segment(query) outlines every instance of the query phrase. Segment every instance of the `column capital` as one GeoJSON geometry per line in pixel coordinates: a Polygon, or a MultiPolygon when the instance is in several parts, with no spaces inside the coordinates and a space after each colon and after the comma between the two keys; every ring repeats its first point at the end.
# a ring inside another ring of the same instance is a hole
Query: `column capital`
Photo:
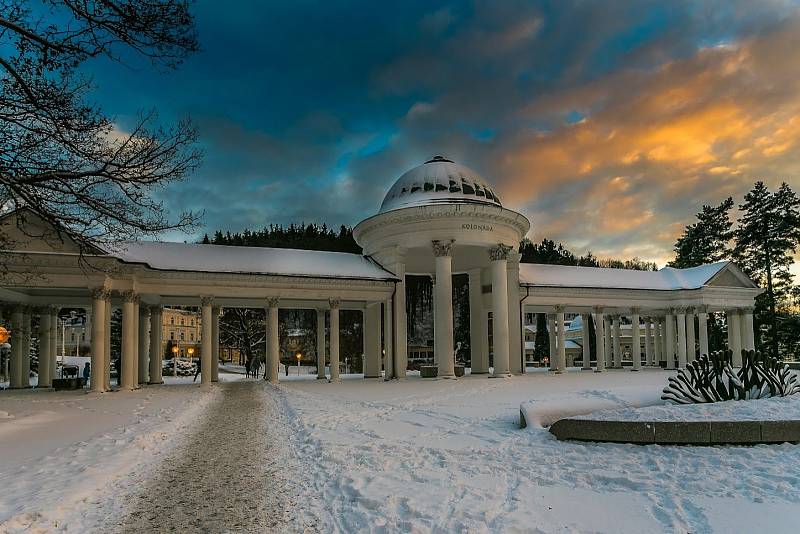
{"type": "Polygon", "coordinates": [[[641,311],[641,308],[637,307],[634,307],[630,308],[630,313],[633,314],[639,315],[641,311]]]}
{"type": "Polygon", "coordinates": [[[507,260],[510,251],[512,247],[499,242],[498,244],[488,249],[489,255],[491,261],[507,260]]]}
{"type": "Polygon", "coordinates": [[[280,300],[280,297],[276,297],[274,296],[272,297],[268,297],[266,300],[269,308],[278,308],[280,300]]]}
{"type": "Polygon", "coordinates": [[[329,305],[330,309],[339,309],[340,307],[340,299],[336,298],[333,298],[329,299],[329,305]]]}
{"type": "Polygon", "coordinates": [[[121,296],[122,296],[124,302],[128,302],[133,303],[138,302],[139,298],[138,294],[134,291],[132,290],[129,290],[122,292],[121,296]]]}
{"type": "Polygon", "coordinates": [[[602,306],[593,306],[592,309],[594,314],[602,314],[604,310],[604,307],[602,306]]]}
{"type": "Polygon", "coordinates": [[[676,312],[676,308],[672,307],[669,307],[665,309],[665,315],[669,316],[670,315],[674,315],[676,312]]]}
{"type": "Polygon", "coordinates": [[[158,314],[162,313],[163,307],[159,304],[157,305],[153,305],[149,306],[149,307],[151,314],[158,314]]]}
{"type": "Polygon", "coordinates": [[[432,246],[435,257],[447,257],[451,256],[451,251],[454,241],[453,239],[449,240],[442,241],[438,240],[432,240],[432,246]]]}
{"type": "Polygon", "coordinates": [[[674,309],[675,313],[679,315],[685,315],[687,308],[686,306],[679,306],[675,308],[674,309]]]}
{"type": "Polygon", "coordinates": [[[555,308],[555,312],[558,313],[564,313],[565,309],[565,306],[563,305],[556,305],[555,308]]]}
{"type": "Polygon", "coordinates": [[[685,308],[685,312],[688,314],[694,314],[696,311],[696,307],[692,306],[688,306],[685,308]]]}
{"type": "Polygon", "coordinates": [[[106,288],[103,286],[96,287],[90,288],[90,293],[93,299],[102,300],[107,300],[111,294],[111,290],[106,288]]]}
{"type": "Polygon", "coordinates": [[[695,309],[696,313],[701,314],[707,314],[709,309],[707,305],[703,305],[699,306],[696,306],[695,309]]]}

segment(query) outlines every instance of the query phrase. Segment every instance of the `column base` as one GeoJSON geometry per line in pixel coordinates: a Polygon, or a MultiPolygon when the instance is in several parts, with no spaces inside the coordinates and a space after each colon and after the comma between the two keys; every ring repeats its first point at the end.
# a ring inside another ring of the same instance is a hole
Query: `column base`
{"type": "Polygon", "coordinates": [[[164,384],[163,379],[162,381],[156,382],[148,382],[148,385],[160,385],[164,384]]]}

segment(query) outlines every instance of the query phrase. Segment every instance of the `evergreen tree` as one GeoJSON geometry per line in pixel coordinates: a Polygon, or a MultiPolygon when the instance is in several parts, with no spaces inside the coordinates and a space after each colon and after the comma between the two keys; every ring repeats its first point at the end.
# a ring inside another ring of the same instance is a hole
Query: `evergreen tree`
{"type": "Polygon", "coordinates": [[[740,209],[742,213],[735,232],[736,244],[733,252],[737,262],[748,275],[761,286],[766,286],[766,291],[756,299],[755,319],[757,327],[756,332],[762,332],[773,356],[777,358],[779,354],[778,305],[790,297],[792,288],[791,266],[800,241],[800,201],[787,183],[783,183],[775,193],[771,193],[764,183],[759,181],[745,197],[740,209]]]}
{"type": "Polygon", "coordinates": [[[549,333],[547,329],[547,323],[546,314],[542,313],[536,313],[536,332],[534,348],[534,355],[537,360],[541,362],[544,358],[549,356],[549,333]]]}
{"type": "Polygon", "coordinates": [[[729,256],[729,243],[733,235],[730,211],[734,203],[732,197],[729,197],[717,206],[702,205],[702,211],[697,214],[697,222],[687,226],[682,236],[676,241],[674,249],[676,254],[676,259],[670,262],[670,266],[678,268],[685,268],[697,266],[722,260],[729,256]]]}

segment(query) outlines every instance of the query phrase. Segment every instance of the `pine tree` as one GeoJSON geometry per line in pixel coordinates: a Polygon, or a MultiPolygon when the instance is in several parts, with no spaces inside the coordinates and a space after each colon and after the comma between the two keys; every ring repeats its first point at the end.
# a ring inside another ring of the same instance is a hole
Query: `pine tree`
{"type": "Polygon", "coordinates": [[[697,222],[686,227],[682,236],[676,241],[674,249],[676,254],[676,259],[669,264],[673,267],[684,268],[697,266],[722,260],[728,257],[729,243],[733,236],[730,211],[734,203],[733,198],[729,197],[717,206],[702,205],[702,211],[697,214],[697,222]]]}
{"type": "Polygon", "coordinates": [[[736,244],[734,248],[734,257],[748,276],[762,286],[766,286],[766,291],[756,299],[755,319],[757,324],[766,326],[766,341],[773,356],[777,358],[779,354],[779,340],[777,308],[780,302],[787,299],[791,294],[793,278],[789,269],[793,262],[793,256],[800,244],[800,201],[790,187],[784,182],[776,193],[771,193],[763,182],[759,181],[745,197],[740,209],[742,213],[735,232],[736,244]]]}

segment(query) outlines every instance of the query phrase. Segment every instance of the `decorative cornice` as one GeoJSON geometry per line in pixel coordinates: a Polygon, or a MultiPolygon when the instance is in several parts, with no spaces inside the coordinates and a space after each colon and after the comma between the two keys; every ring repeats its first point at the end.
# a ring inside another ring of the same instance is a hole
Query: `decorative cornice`
{"type": "Polygon", "coordinates": [[[451,252],[454,241],[452,239],[448,241],[432,240],[432,246],[435,257],[447,257],[451,256],[451,252]]]}
{"type": "Polygon", "coordinates": [[[489,256],[491,261],[508,260],[508,254],[512,247],[499,242],[497,245],[490,248],[489,251],[489,256]]]}

